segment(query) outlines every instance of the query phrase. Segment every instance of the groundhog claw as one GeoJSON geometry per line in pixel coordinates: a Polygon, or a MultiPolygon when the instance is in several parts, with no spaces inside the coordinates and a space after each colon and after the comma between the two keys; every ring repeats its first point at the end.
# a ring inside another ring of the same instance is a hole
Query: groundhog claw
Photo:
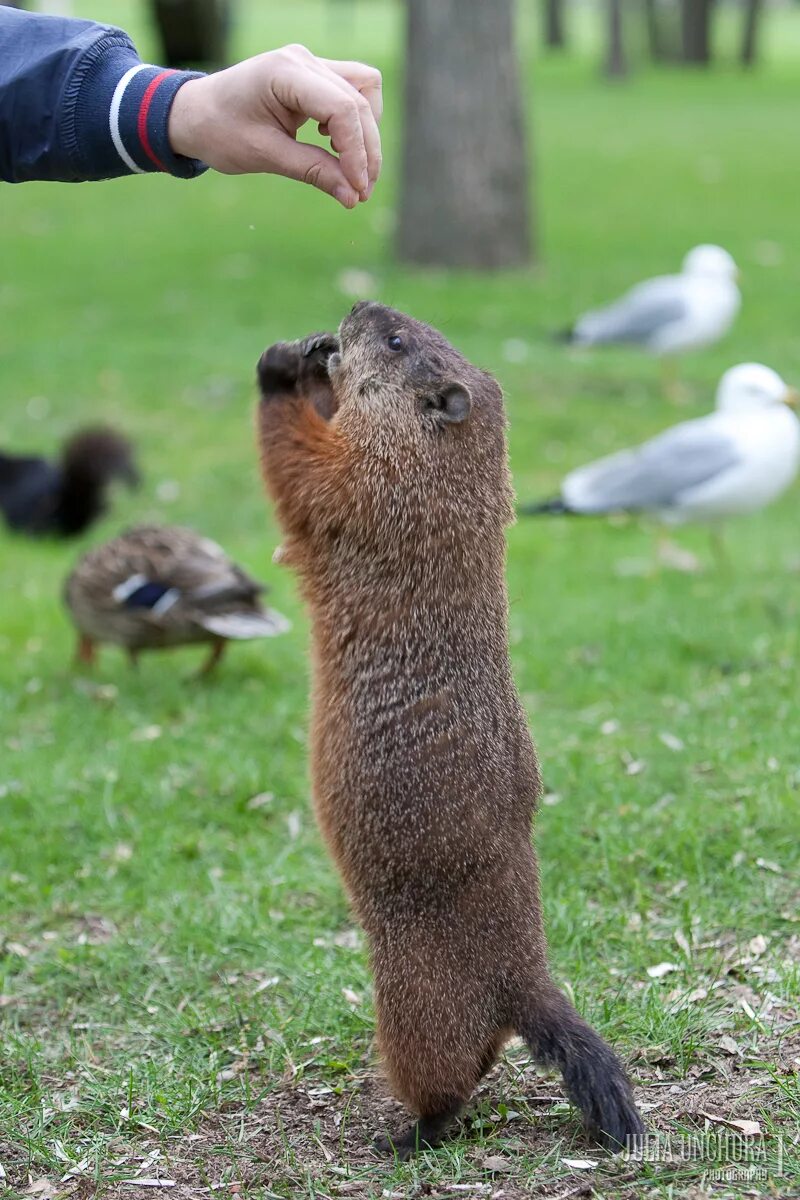
{"type": "Polygon", "coordinates": [[[328,333],[319,333],[306,337],[301,344],[303,356],[307,358],[313,355],[317,355],[325,361],[333,353],[339,350],[339,340],[335,335],[328,333]]]}

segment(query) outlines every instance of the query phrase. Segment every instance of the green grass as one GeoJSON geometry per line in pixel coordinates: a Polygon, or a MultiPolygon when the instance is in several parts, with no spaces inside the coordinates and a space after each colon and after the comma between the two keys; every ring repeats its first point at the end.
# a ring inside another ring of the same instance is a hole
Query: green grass
{"type": "MultiPolygon", "coordinates": [[[[576,58],[532,62],[531,30],[522,29],[532,108],[542,259],[536,270],[486,278],[405,271],[392,262],[390,233],[397,173],[400,6],[379,0],[357,5],[352,27],[335,25],[340,6],[300,0],[290,6],[242,4],[237,52],[299,39],[330,56],[369,58],[385,69],[385,176],[371,203],[348,215],[323,196],[279,179],[125,180],[87,187],[29,185],[4,189],[0,244],[0,445],[50,449],[81,420],[111,418],[136,436],[147,478],[143,493],[119,497],[111,517],[78,545],[36,545],[0,535],[0,1156],[11,1196],[42,1176],[63,1192],[103,1193],[160,1147],[166,1177],[188,1171],[199,1187],[242,1178],[248,1196],[332,1195],[349,1167],[367,1195],[453,1185],[489,1179],[482,1156],[503,1154],[511,1171],[494,1178],[508,1199],[544,1188],[566,1196],[588,1177],[559,1158],[588,1156],[566,1108],[525,1107],[539,1084],[516,1051],[475,1107],[468,1136],[406,1168],[320,1148],[332,1128],[323,1105],[293,1129],[291,1095],[326,1085],[345,1132],[370,1060],[369,980],[363,948],[335,942],[351,919],[309,812],[306,762],[307,628],[290,574],[270,564],[278,532],[257,480],[251,421],[254,363],[268,342],[335,325],[351,302],[338,283],[348,267],[372,273],[376,297],[433,322],[506,387],[516,488],[525,497],[549,493],[567,468],[668,425],[677,415],[659,397],[655,364],[624,352],[574,358],[549,342],[546,333],[645,274],[675,268],[690,245],[709,239],[726,245],[743,268],[744,313],[725,343],[685,363],[690,415],[709,408],[717,376],[735,361],[760,359],[800,382],[800,254],[797,243],[797,72],[800,14],[774,14],[764,69],[745,78],[726,65],[712,74],[639,71],[628,85],[607,87],[598,76],[587,25],[576,58]],[[234,648],[212,683],[187,683],[197,651],[145,659],[137,675],[110,649],[90,680],[70,670],[71,633],[59,600],[63,576],[80,550],[142,517],[198,525],[271,586],[273,603],[295,619],[289,637],[234,648]],[[78,1162],[82,1180],[57,1183],[78,1162]]],[[[800,538],[796,489],[769,511],[730,528],[731,567],[693,575],[636,573],[651,552],[651,532],[637,522],[522,522],[509,532],[512,655],[551,793],[537,822],[553,969],[591,1019],[630,1059],[653,1125],[666,1135],[702,1129],[702,1111],[754,1120],[787,1143],[773,1194],[797,1194],[798,963],[800,538]],[[667,960],[678,969],[654,981],[646,968],[667,960]],[[735,1038],[739,1054],[725,1054],[722,1035],[735,1038]]],[[[709,1164],[642,1167],[607,1163],[591,1176],[602,1195],[684,1195],[709,1164]]],[[[79,4],[140,33],[140,5],[79,4]]],[[[703,531],[686,531],[680,541],[707,559],[703,531]]],[[[728,1195],[770,1184],[726,1184],[728,1195]]]]}

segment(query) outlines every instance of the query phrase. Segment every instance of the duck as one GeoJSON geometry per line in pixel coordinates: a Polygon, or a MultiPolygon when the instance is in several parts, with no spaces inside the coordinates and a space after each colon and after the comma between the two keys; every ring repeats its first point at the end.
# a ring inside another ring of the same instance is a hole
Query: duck
{"type": "Polygon", "coordinates": [[[220,544],[187,527],[151,524],[134,527],[86,552],[78,561],[64,584],[64,601],[78,633],[76,663],[94,664],[98,644],[110,643],[123,647],[135,667],[141,652],[191,644],[209,644],[209,655],[198,674],[207,675],[219,662],[229,642],[276,636],[287,632],[291,626],[285,615],[263,606],[259,598],[266,589],[230,559],[220,544]]]}
{"type": "Polygon", "coordinates": [[[639,283],[609,305],[583,314],[561,339],[573,346],[628,345],[636,347],[661,359],[665,391],[677,398],[678,389],[673,366],[675,357],[685,352],[713,345],[728,333],[740,309],[741,296],[738,284],[739,272],[733,257],[723,247],[704,243],[690,250],[683,261],[680,273],[655,277],[639,283]]]}
{"type": "Polygon", "coordinates": [[[57,459],[0,452],[0,510],[8,527],[15,532],[35,536],[74,537],[84,532],[104,514],[108,507],[108,492],[112,481],[120,480],[132,488],[137,486],[140,480],[131,442],[116,430],[99,426],[80,429],[65,442],[57,459]]]}

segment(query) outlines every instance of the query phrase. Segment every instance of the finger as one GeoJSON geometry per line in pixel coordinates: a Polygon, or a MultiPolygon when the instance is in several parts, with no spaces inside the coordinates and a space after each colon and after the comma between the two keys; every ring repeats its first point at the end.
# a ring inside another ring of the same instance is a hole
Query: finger
{"type": "MultiPolygon", "coordinates": [[[[380,136],[375,114],[367,97],[352,83],[342,75],[333,70],[325,60],[318,60],[319,68],[348,95],[356,96],[367,160],[367,174],[365,184],[359,189],[364,200],[379,175],[382,161],[380,136]]],[[[371,68],[364,68],[365,71],[376,74],[371,68]]],[[[341,154],[340,146],[336,145],[333,147],[341,154]]]]}
{"type": "Polygon", "coordinates": [[[342,170],[348,182],[359,194],[368,186],[369,178],[367,153],[361,119],[361,109],[369,105],[359,93],[313,58],[301,72],[294,72],[285,80],[276,81],[274,88],[277,99],[288,109],[327,126],[340,158],[342,170]]]}
{"type": "Polygon", "coordinates": [[[294,140],[287,136],[281,136],[279,145],[271,142],[264,156],[270,164],[269,170],[293,179],[307,183],[332,196],[347,209],[355,207],[359,201],[359,193],[348,181],[337,158],[321,147],[294,140]]]}
{"type": "Polygon", "coordinates": [[[360,62],[319,59],[329,68],[352,85],[367,99],[376,121],[380,121],[383,109],[381,73],[376,69],[360,62]]]}

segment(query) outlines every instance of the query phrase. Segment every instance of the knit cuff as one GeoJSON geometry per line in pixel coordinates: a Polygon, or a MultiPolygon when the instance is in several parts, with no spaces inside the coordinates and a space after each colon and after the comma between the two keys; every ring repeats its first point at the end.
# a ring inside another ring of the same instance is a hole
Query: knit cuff
{"type": "Polygon", "coordinates": [[[135,51],[124,36],[114,32],[98,40],[75,71],[66,88],[64,138],[67,150],[82,179],[110,178],[130,173],[162,172],[189,179],[208,169],[202,162],[174,154],[170,146],[167,133],[169,113],[176,93],[187,80],[199,77],[200,73],[172,70],[141,63],[135,51]]]}

